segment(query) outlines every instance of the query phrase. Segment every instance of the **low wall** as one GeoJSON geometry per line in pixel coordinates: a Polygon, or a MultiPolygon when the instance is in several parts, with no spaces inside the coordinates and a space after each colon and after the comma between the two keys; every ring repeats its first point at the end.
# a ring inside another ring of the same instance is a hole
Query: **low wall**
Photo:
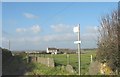
{"type": "Polygon", "coordinates": [[[54,67],[54,62],[53,58],[48,58],[39,57],[37,58],[37,62],[38,62],[42,64],[47,65],[49,67],[54,67]]]}
{"type": "Polygon", "coordinates": [[[28,62],[37,62],[45,65],[49,67],[54,67],[55,66],[54,61],[54,59],[52,58],[45,58],[41,57],[29,56],[28,58],[28,62]]]}

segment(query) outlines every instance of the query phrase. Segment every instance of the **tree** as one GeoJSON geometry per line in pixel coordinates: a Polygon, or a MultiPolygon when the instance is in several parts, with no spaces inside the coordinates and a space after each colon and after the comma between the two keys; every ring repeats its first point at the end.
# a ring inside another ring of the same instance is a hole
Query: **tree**
{"type": "Polygon", "coordinates": [[[112,14],[107,15],[103,17],[102,17],[99,28],[99,34],[98,45],[97,60],[104,63],[105,61],[108,65],[109,66],[110,66],[113,71],[114,71],[118,70],[116,71],[120,72],[120,22],[118,18],[119,14],[118,16],[119,12],[117,11],[113,11],[112,14]]]}

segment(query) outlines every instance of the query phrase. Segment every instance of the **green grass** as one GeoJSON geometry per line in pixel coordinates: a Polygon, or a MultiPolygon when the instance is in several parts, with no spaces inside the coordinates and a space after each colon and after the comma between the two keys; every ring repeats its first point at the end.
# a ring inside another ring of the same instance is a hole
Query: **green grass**
{"type": "MultiPolygon", "coordinates": [[[[69,58],[67,58],[67,54],[60,54],[54,55],[48,54],[42,55],[44,54],[38,56],[45,57],[54,58],[55,63],[56,67],[60,67],[64,65],[65,66],[68,64],[72,65],[75,71],[78,73],[78,54],[69,54],[69,58]]],[[[81,54],[81,73],[82,75],[86,75],[88,72],[89,67],[90,63],[90,55],[93,55],[93,59],[96,55],[95,51],[96,52],[95,50],[88,50],[84,52],[87,52],[85,54],[81,54]]]]}
{"type": "Polygon", "coordinates": [[[26,73],[25,75],[70,75],[70,73],[69,73],[64,69],[66,68],[62,68],[58,66],[54,68],[52,67],[48,67],[44,65],[37,63],[30,63],[28,66],[28,68],[30,68],[34,67],[35,68],[31,71],[26,73]]]}
{"type": "MultiPolygon", "coordinates": [[[[23,74],[27,75],[75,75],[78,74],[78,59],[77,54],[69,54],[69,57],[68,59],[67,56],[68,54],[56,54],[58,55],[44,54],[46,55],[42,54],[36,55],[37,56],[45,57],[54,58],[55,63],[55,67],[54,68],[50,67],[48,67],[39,63],[27,63],[27,55],[25,53],[21,53],[20,55],[11,56],[5,59],[8,59],[3,61],[5,61],[3,67],[4,67],[3,71],[4,73],[2,74],[7,75],[25,75],[23,74]],[[67,72],[65,67],[68,63],[74,67],[72,68],[76,71],[75,72],[74,74],[72,72],[72,74],[67,72]]],[[[94,55],[92,56],[95,57],[95,51],[87,50],[85,54],[81,54],[81,71],[82,75],[86,75],[88,72],[88,70],[90,62],[90,55],[94,55]]]]}
{"type": "MultiPolygon", "coordinates": [[[[55,66],[54,68],[50,67],[48,67],[39,63],[26,63],[26,56],[24,54],[20,56],[15,56],[14,62],[13,60],[11,64],[11,66],[14,68],[12,69],[13,71],[14,72],[20,68],[16,68],[19,67],[23,67],[23,71],[27,71],[23,73],[26,75],[76,75],[78,74],[78,54],[55,54],[57,55],[45,54],[46,55],[42,54],[37,55],[35,56],[45,57],[54,58],[55,66]],[[67,72],[65,68],[65,66],[68,64],[72,65],[74,70],[75,70],[75,73],[73,74],[72,72],[72,74],[67,72]],[[67,55],[69,55],[69,58],[67,58],[67,55]]],[[[81,73],[82,75],[86,75],[88,74],[88,70],[90,63],[90,55],[93,55],[94,58],[96,55],[95,51],[94,51],[89,50],[85,51],[85,54],[81,54],[81,73]]]]}

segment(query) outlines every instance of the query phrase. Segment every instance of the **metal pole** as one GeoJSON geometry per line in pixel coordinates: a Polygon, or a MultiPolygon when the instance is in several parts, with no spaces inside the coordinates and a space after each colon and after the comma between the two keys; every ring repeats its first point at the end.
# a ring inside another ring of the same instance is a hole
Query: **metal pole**
{"type": "MultiPolygon", "coordinates": [[[[81,58],[80,53],[81,55],[80,47],[80,43],[78,43],[78,59],[79,71],[79,76],[81,73],[81,68],[80,70],[81,66],[80,68],[81,64],[81,58]]],[[[78,24],[78,41],[80,41],[80,24],[78,24]]]]}

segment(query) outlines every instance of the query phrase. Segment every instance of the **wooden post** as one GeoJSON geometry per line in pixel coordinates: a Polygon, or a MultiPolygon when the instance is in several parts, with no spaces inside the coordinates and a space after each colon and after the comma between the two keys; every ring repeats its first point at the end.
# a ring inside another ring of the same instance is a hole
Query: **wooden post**
{"type": "Polygon", "coordinates": [[[93,62],[93,58],[91,54],[91,64],[93,62]]]}

